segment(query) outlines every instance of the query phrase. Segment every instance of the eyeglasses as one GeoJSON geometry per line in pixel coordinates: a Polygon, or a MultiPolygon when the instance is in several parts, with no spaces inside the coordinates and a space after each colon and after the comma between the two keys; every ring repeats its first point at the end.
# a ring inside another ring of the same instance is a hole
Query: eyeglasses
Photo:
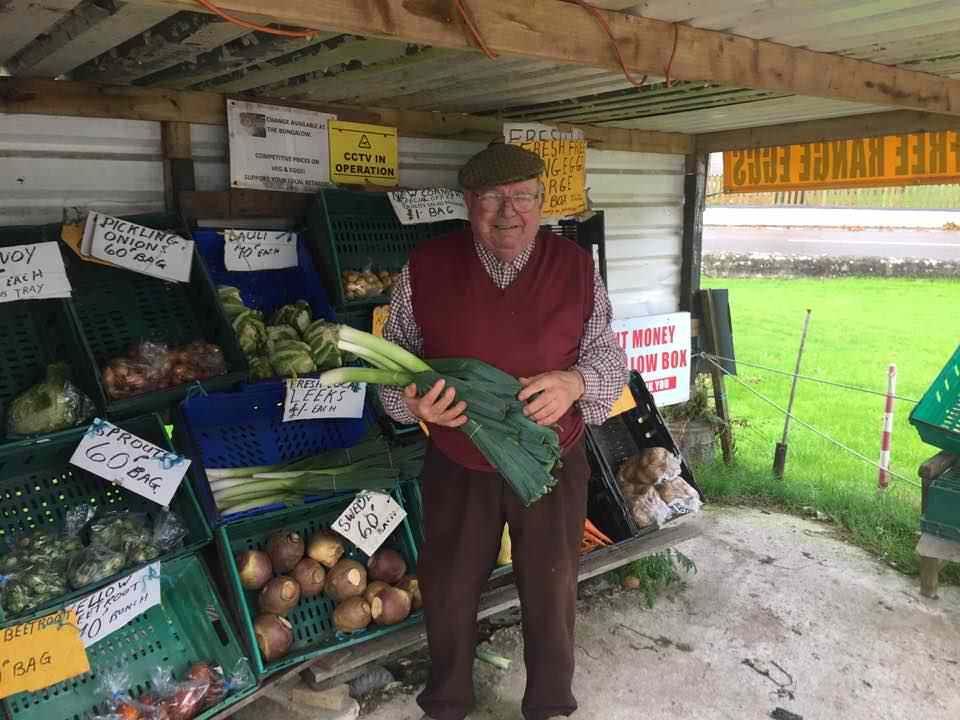
{"type": "Polygon", "coordinates": [[[519,213],[524,213],[532,211],[539,204],[541,197],[541,193],[517,193],[509,196],[494,192],[485,192],[476,194],[480,206],[485,210],[492,211],[499,210],[508,199],[515,211],[519,213]]]}

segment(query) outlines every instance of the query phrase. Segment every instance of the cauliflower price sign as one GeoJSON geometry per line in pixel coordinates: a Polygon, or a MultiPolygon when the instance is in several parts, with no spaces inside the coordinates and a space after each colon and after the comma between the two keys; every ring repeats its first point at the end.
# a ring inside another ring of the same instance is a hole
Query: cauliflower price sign
{"type": "Polygon", "coordinates": [[[363,414],[366,384],[360,383],[325,385],[315,378],[287,379],[284,407],[283,422],[340,418],[360,418],[363,414]]]}
{"type": "Polygon", "coordinates": [[[169,506],[192,461],[157,446],[104,420],[95,418],[71,457],[71,464],[125,488],[165,507],[169,506]]]}
{"type": "Polygon", "coordinates": [[[296,267],[298,262],[297,234],[285,231],[238,230],[225,230],[224,258],[227,271],[255,271],[296,267]]]}

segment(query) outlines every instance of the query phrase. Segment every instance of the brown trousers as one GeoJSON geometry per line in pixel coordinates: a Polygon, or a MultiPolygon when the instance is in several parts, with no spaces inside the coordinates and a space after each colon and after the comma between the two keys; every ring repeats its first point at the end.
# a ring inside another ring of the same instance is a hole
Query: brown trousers
{"type": "Polygon", "coordinates": [[[422,479],[425,538],[417,569],[422,589],[431,665],[429,682],[417,701],[428,716],[437,720],[462,720],[474,706],[473,667],[477,636],[477,619],[480,597],[495,564],[504,523],[509,523],[515,576],[521,602],[527,685],[521,709],[526,720],[542,720],[557,715],[568,715],[578,708],[572,690],[578,559],[586,511],[589,468],[582,439],[565,454],[555,489],[530,507],[525,509],[499,474],[472,471],[453,462],[432,446],[427,453],[422,479]]]}

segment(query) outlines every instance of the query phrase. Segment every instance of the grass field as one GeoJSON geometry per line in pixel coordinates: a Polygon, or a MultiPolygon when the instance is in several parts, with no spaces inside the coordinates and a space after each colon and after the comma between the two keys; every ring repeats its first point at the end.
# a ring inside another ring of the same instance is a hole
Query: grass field
{"type": "MultiPolygon", "coordinates": [[[[704,279],[704,287],[729,289],[736,356],[741,361],[793,371],[806,307],[813,311],[800,374],[885,391],[888,365],[895,362],[898,370],[897,395],[918,400],[960,342],[960,282],[889,279],[704,279]]],[[[910,481],[893,480],[888,492],[877,494],[877,470],[795,424],[791,425],[786,475],[781,482],[771,475],[774,447],[782,433],[784,416],[728,377],[727,384],[735,425],[736,463],[728,468],[721,463],[702,468],[698,476],[708,494],[719,500],[769,503],[795,511],[813,507],[849,530],[850,538],[908,572],[916,572],[915,544],[918,536],[920,495],[917,466],[937,450],[922,443],[908,418],[912,403],[897,401],[892,442],[892,469],[910,481]]],[[[884,398],[803,381],[798,386],[794,415],[872,459],[878,459],[884,398]]],[[[790,378],[740,365],[738,379],[784,408],[788,402],[790,378]]],[[[955,581],[960,573],[950,572],[955,581]]]]}

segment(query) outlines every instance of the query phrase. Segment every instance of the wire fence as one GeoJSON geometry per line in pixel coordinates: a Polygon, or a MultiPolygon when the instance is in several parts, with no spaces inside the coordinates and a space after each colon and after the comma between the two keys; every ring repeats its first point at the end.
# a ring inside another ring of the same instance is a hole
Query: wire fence
{"type": "MultiPolygon", "coordinates": [[[[719,370],[726,376],[768,405],[774,408],[781,414],[850,455],[879,470],[885,469],[889,476],[899,481],[917,488],[923,487],[919,482],[896,472],[888,468],[884,468],[877,462],[796,416],[734,375],[721,364],[722,361],[731,361],[731,359],[705,353],[699,353],[694,356],[701,358],[719,370]]],[[[885,393],[842,383],[836,383],[818,378],[799,376],[798,377],[868,394],[885,396],[885,393]]],[[[736,360],[739,364],[793,377],[793,373],[736,360]]],[[[917,403],[919,401],[903,398],[907,402],[917,403]]]]}

